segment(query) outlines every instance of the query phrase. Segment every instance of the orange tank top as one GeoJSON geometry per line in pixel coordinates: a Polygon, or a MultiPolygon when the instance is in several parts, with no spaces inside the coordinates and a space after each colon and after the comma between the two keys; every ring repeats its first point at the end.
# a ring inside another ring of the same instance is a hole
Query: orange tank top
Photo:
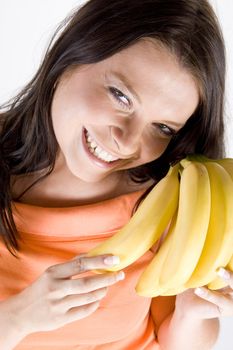
{"type": "MultiPolygon", "coordinates": [[[[35,281],[49,266],[66,261],[81,253],[85,253],[95,246],[114,234],[129,221],[133,207],[143,190],[123,195],[93,204],[61,208],[48,208],[14,202],[12,204],[14,219],[21,238],[20,245],[19,259],[14,258],[8,251],[2,242],[0,242],[0,300],[4,299],[19,292],[35,281]]],[[[160,298],[154,298],[153,309],[153,320],[151,311],[151,298],[142,297],[136,294],[135,286],[139,276],[153,256],[152,251],[148,251],[134,263],[124,269],[125,279],[108,288],[107,296],[101,301],[99,308],[91,315],[83,319],[70,323],[65,326],[53,331],[33,333],[24,338],[14,349],[19,350],[145,350],[160,350],[155,334],[154,321],[162,322],[163,315],[172,304],[166,305],[161,302],[160,298]]]]}

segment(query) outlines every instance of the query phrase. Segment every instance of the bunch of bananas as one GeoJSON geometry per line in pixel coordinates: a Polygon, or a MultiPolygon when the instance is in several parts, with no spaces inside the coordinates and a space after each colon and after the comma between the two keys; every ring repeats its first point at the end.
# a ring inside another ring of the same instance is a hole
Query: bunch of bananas
{"type": "Polygon", "coordinates": [[[220,267],[226,267],[233,271],[233,159],[227,158],[213,160],[202,156],[195,155],[187,157],[171,167],[166,176],[156,184],[141,204],[128,223],[113,236],[90,251],[87,256],[94,256],[102,254],[109,254],[118,255],[121,260],[119,265],[106,269],[106,271],[117,271],[129,265],[135,261],[154,245],[167,228],[166,236],[159,249],[141,275],[136,286],[136,291],[140,296],[153,297],[160,295],[175,295],[189,288],[194,288],[206,285],[213,290],[225,287],[226,283],[216,275],[216,270],[220,267]]]}

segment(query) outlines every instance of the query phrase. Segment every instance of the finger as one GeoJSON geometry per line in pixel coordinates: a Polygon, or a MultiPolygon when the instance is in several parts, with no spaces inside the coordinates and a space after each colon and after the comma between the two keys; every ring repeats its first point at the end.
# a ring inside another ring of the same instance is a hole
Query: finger
{"type": "Polygon", "coordinates": [[[98,308],[100,304],[100,301],[97,301],[86,305],[72,308],[67,311],[64,316],[64,322],[65,324],[79,320],[84,318],[90,315],[95,312],[98,308]]]}
{"type": "Polygon", "coordinates": [[[124,278],[124,274],[122,270],[120,272],[101,274],[103,275],[97,275],[83,278],[71,279],[60,281],[59,282],[59,286],[58,286],[61,291],[61,295],[64,296],[75,294],[79,294],[88,293],[98,289],[110,286],[116,283],[124,278]]]}
{"type": "Polygon", "coordinates": [[[224,316],[229,315],[227,314],[232,315],[233,311],[233,302],[231,297],[229,296],[216,291],[211,291],[207,288],[202,287],[200,288],[196,288],[194,292],[203,299],[213,304],[217,307],[216,310],[218,310],[218,315],[214,316],[217,317],[224,316]]]}
{"type": "Polygon", "coordinates": [[[228,283],[228,284],[233,290],[233,272],[229,270],[222,267],[217,270],[218,277],[219,276],[228,283]]]}
{"type": "Polygon", "coordinates": [[[229,286],[228,286],[221,288],[213,290],[224,294],[232,295],[233,293],[233,289],[229,286]]]}
{"type": "Polygon", "coordinates": [[[119,258],[115,256],[115,260],[113,258],[113,264],[110,264],[108,260],[106,260],[106,257],[110,257],[110,255],[101,255],[93,257],[88,257],[83,254],[67,262],[59,264],[54,265],[48,268],[46,272],[51,273],[54,278],[68,278],[79,274],[85,272],[97,269],[105,269],[111,265],[115,265],[115,262],[117,259],[119,263],[119,258]]]}
{"type": "Polygon", "coordinates": [[[66,312],[70,309],[76,307],[86,305],[94,302],[99,301],[105,297],[107,293],[107,287],[106,287],[93,291],[89,293],[76,295],[69,295],[59,300],[58,305],[59,308],[66,312]]]}

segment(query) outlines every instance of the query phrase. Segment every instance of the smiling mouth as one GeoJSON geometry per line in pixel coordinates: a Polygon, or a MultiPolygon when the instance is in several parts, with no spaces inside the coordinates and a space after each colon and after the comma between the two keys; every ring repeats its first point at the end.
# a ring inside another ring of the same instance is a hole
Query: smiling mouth
{"type": "Polygon", "coordinates": [[[92,137],[88,131],[89,130],[84,129],[84,132],[87,146],[89,151],[97,158],[107,163],[111,163],[121,159],[119,158],[118,158],[109,153],[98,145],[98,144],[92,137]]]}

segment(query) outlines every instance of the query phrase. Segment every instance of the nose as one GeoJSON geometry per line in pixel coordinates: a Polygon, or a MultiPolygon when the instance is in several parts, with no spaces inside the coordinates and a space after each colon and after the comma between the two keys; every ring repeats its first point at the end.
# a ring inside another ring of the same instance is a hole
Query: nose
{"type": "Polygon", "coordinates": [[[137,120],[131,120],[122,125],[112,126],[111,133],[112,137],[118,148],[118,153],[127,158],[138,158],[140,153],[142,140],[142,133],[143,129],[140,124],[135,121],[137,120]]]}

